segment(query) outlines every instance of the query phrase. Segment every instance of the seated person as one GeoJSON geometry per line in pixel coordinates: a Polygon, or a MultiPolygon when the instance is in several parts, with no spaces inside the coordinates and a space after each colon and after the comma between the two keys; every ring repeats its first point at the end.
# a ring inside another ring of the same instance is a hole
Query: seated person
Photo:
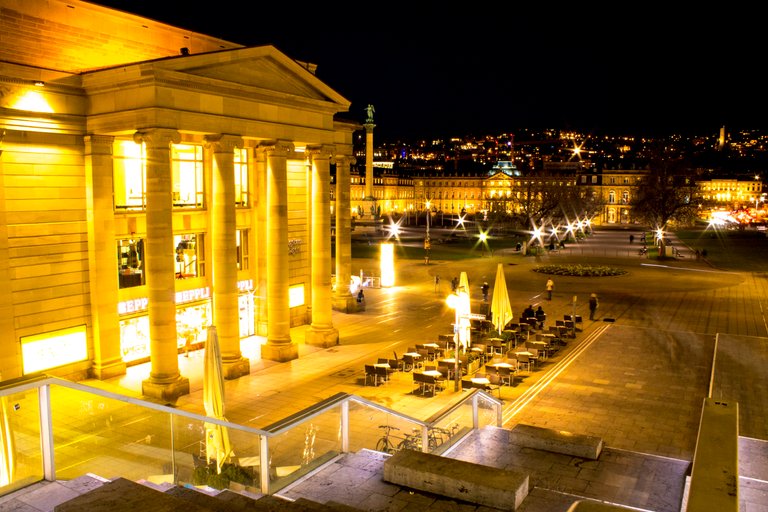
{"type": "Polygon", "coordinates": [[[537,325],[539,329],[543,329],[546,318],[546,314],[543,310],[542,306],[538,306],[538,308],[535,312],[535,317],[537,321],[537,325]]]}
{"type": "Polygon", "coordinates": [[[532,305],[530,305],[523,311],[522,316],[523,320],[527,320],[529,318],[535,317],[535,312],[532,305]]]}

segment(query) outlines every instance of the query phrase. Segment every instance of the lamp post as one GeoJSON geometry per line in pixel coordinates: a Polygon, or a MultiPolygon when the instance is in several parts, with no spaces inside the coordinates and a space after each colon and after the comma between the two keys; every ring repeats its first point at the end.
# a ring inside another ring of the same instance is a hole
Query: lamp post
{"type": "Polygon", "coordinates": [[[426,204],[426,233],[424,241],[425,257],[425,264],[428,265],[430,257],[431,243],[429,230],[430,226],[430,218],[431,214],[430,209],[430,203],[427,199],[426,204]]]}

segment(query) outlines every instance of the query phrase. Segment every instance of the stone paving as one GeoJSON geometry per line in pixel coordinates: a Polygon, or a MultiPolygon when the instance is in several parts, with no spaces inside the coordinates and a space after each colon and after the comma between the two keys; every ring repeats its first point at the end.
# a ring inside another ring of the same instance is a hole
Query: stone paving
{"type": "MultiPolygon", "coordinates": [[[[527,258],[511,251],[496,251],[493,256],[467,261],[398,262],[396,287],[366,291],[367,311],[352,315],[334,313],[334,324],[340,331],[340,345],[325,350],[303,344],[304,327],[291,330],[299,346],[300,359],[280,364],[259,359],[259,340],[243,344],[252,362],[251,376],[226,382],[226,416],[233,422],[262,427],[339,392],[353,393],[424,420],[458,398],[450,388],[431,399],[413,395],[410,374],[399,374],[390,386],[363,386],[363,365],[450,331],[453,313],[445,304],[451,276],[468,271],[474,312],[482,307],[480,283],[494,281],[497,264],[503,262],[511,301],[516,314],[529,304],[543,304],[550,322],[572,312],[587,317],[586,298],[594,291],[601,299],[596,322],[585,321],[584,330],[569,347],[515,387],[503,389],[505,429],[520,422],[602,437],[606,444],[603,457],[594,462],[511,449],[500,432],[482,431],[446,455],[500,467],[531,466],[536,484],[521,507],[525,512],[564,511],[579,496],[624,504],[644,510],[679,510],[685,476],[692,459],[702,400],[710,393],[718,399],[740,402],[740,497],[742,510],[768,510],[768,461],[765,387],[768,331],[764,310],[768,287],[764,274],[719,270],[691,257],[657,262],[640,257],[627,242],[627,230],[597,230],[592,237],[561,252],[527,258]],[[604,264],[627,269],[625,276],[593,278],[556,276],[552,302],[544,297],[545,276],[532,271],[537,265],[554,262],[604,264]],[[435,290],[434,275],[442,276],[440,288],[435,290]]],[[[348,454],[311,478],[296,483],[285,494],[344,503],[348,495],[361,510],[414,510],[429,506],[439,498],[392,487],[380,481],[381,454],[348,454]]],[[[192,392],[178,401],[177,407],[202,412],[202,351],[180,358],[181,372],[190,378],[192,392]]],[[[136,394],[149,368],[135,366],[123,378],[88,383],[136,394]]],[[[437,510],[475,510],[467,505],[442,501],[437,510]]],[[[354,260],[353,266],[375,271],[376,261],[354,260]]]]}

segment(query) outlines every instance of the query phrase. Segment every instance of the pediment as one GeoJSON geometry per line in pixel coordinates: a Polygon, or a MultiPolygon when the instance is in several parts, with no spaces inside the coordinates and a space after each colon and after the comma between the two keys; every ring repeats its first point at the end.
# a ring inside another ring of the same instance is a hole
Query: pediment
{"type": "Polygon", "coordinates": [[[205,84],[218,84],[218,87],[234,87],[245,90],[249,89],[267,92],[274,96],[287,96],[317,102],[331,102],[348,108],[351,103],[319,79],[311,72],[308,65],[304,65],[290,58],[272,45],[231,49],[195,55],[185,55],[140,63],[94,72],[98,80],[108,81],[116,76],[122,76],[121,81],[133,76],[129,70],[140,70],[141,76],[169,74],[193,87],[205,84]]]}
{"type": "Polygon", "coordinates": [[[500,171],[489,176],[485,179],[487,180],[500,180],[511,181],[514,179],[505,173],[500,171]]]}

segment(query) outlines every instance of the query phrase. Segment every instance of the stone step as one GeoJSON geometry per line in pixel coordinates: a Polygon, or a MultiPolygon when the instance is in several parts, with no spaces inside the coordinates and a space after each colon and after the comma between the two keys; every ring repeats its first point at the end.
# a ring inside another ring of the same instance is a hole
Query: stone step
{"type": "Polygon", "coordinates": [[[318,503],[304,498],[293,501],[275,496],[261,495],[254,498],[227,490],[211,494],[187,487],[175,486],[167,487],[135,482],[124,478],[118,478],[108,481],[93,480],[92,484],[81,483],[84,493],[71,489],[69,493],[62,495],[64,499],[53,507],[53,512],[134,512],[142,510],[150,510],[154,512],[243,512],[247,511],[294,512],[338,512],[352,510],[343,505],[318,503]]]}

